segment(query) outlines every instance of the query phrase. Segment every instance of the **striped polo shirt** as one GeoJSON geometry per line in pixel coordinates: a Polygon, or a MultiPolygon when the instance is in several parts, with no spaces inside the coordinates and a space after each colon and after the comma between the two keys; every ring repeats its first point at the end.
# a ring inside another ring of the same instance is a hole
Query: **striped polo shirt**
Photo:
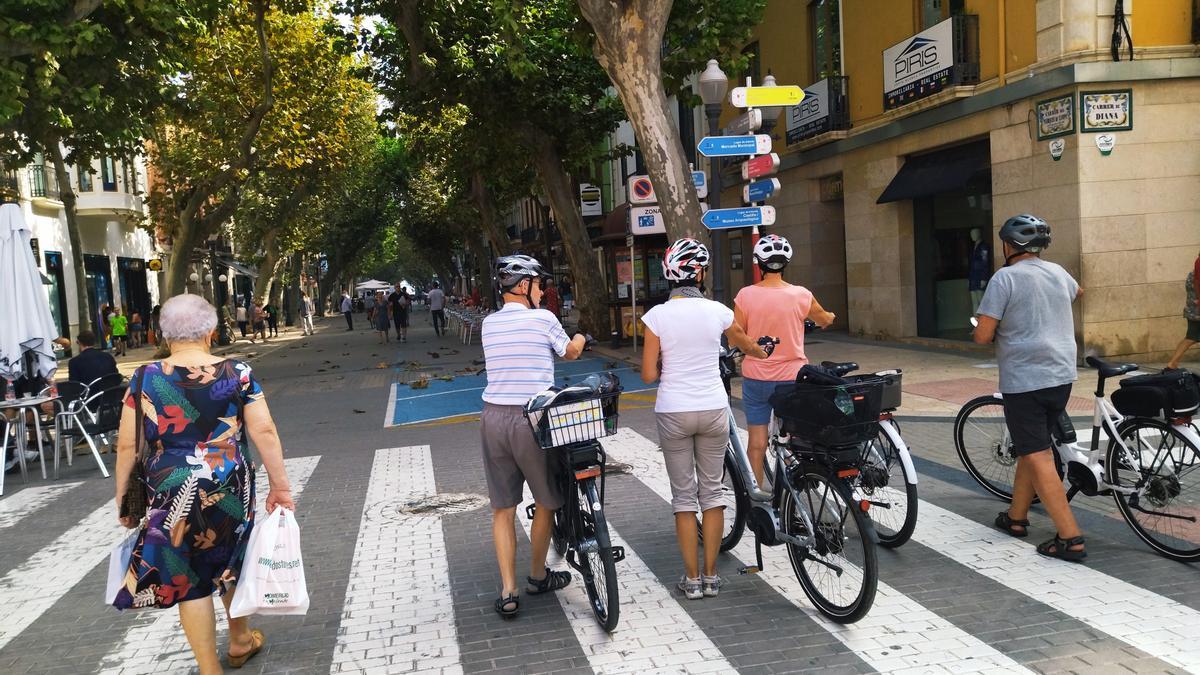
{"type": "Polygon", "coordinates": [[[482,395],[483,401],[499,405],[525,405],[534,395],[554,385],[554,354],[565,355],[569,339],[559,322],[550,311],[539,309],[530,309],[519,303],[507,302],[500,310],[484,318],[481,334],[485,360],[487,385],[482,395]]]}

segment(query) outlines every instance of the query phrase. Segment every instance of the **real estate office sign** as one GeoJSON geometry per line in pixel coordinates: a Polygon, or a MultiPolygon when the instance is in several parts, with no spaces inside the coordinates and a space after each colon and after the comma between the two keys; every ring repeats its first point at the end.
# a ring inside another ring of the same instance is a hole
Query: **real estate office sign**
{"type": "Polygon", "coordinates": [[[939,92],[951,83],[954,63],[953,37],[954,33],[954,18],[952,17],[883,51],[884,97],[884,109],[892,109],[939,92]]]}

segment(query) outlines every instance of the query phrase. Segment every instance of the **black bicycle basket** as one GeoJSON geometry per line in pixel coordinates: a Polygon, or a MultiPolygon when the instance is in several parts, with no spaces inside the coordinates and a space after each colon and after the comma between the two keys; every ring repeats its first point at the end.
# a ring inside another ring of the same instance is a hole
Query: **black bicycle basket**
{"type": "Polygon", "coordinates": [[[551,449],[588,441],[611,435],[616,432],[619,415],[618,408],[620,390],[596,394],[587,398],[561,402],[546,408],[525,413],[540,448],[551,449]]]}
{"type": "Polygon", "coordinates": [[[781,430],[811,444],[833,448],[853,445],[870,440],[878,434],[878,420],[881,410],[882,392],[887,383],[884,378],[862,377],[855,381],[834,385],[816,384],[800,382],[778,386],[769,400],[775,413],[781,420],[781,430]]]}

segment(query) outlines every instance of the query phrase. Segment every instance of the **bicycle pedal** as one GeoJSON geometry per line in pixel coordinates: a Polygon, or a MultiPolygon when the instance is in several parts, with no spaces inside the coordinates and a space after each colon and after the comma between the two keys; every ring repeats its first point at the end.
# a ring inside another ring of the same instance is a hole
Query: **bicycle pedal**
{"type": "Polygon", "coordinates": [[[536,504],[532,503],[526,506],[526,513],[528,518],[532,520],[535,516],[536,508],[536,504]]]}
{"type": "Polygon", "coordinates": [[[611,549],[612,558],[614,563],[621,562],[625,560],[626,555],[624,547],[620,546],[612,546],[611,549]]]}
{"type": "Polygon", "coordinates": [[[744,566],[738,569],[739,575],[747,575],[758,574],[762,570],[757,566],[744,566]]]}

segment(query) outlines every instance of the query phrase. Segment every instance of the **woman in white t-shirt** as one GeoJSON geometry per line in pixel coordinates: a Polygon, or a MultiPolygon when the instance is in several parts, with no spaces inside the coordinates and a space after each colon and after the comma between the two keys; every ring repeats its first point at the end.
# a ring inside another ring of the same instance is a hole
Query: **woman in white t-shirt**
{"type": "Polygon", "coordinates": [[[668,302],[651,308],[642,319],[646,329],[641,375],[647,384],[661,378],[655,409],[659,436],[670,481],[678,544],[684,560],[685,574],[676,587],[689,599],[717,596],[721,581],[715,569],[723,525],[723,506],[720,500],[724,453],[728,438],[727,397],[720,375],[718,362],[722,335],[750,356],[762,359],[769,355],[735,323],[732,309],[703,297],[702,284],[709,259],[708,249],[695,239],[683,238],[672,244],[663,255],[663,275],[673,286],[668,302]],[[702,575],[698,561],[697,511],[702,513],[705,546],[702,575]]]}

